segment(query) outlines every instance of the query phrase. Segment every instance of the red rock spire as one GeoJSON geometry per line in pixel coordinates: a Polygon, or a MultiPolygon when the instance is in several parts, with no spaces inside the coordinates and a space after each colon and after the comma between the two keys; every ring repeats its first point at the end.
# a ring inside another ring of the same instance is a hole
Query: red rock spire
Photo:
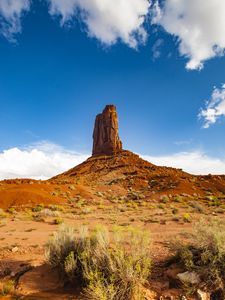
{"type": "Polygon", "coordinates": [[[98,114],[96,117],[94,130],[93,135],[93,147],[92,154],[93,156],[104,155],[113,155],[121,151],[122,149],[122,143],[120,140],[118,133],[118,118],[116,110],[116,107],[113,105],[107,105],[101,114],[98,114]]]}

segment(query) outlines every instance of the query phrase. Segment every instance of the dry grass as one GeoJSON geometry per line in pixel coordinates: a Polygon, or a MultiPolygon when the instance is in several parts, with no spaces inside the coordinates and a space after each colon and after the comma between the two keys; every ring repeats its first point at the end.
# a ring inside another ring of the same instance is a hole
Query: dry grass
{"type": "Polygon", "coordinates": [[[60,229],[48,243],[46,250],[47,258],[49,262],[53,267],[57,267],[67,280],[74,284],[79,284],[83,289],[86,299],[111,300],[121,300],[142,299],[142,286],[146,281],[150,273],[151,262],[149,250],[149,238],[147,234],[142,231],[131,228],[127,230],[115,227],[111,235],[105,227],[99,226],[92,233],[86,227],[80,228],[78,233],[74,228],[63,226],[60,229]]]}
{"type": "Polygon", "coordinates": [[[222,221],[218,220],[209,220],[211,221],[202,220],[195,226],[194,231],[193,238],[192,242],[186,244],[182,243],[177,246],[177,257],[179,261],[183,266],[186,271],[194,271],[199,275],[201,279],[201,283],[206,289],[211,290],[220,289],[225,290],[225,225],[222,221]]]}

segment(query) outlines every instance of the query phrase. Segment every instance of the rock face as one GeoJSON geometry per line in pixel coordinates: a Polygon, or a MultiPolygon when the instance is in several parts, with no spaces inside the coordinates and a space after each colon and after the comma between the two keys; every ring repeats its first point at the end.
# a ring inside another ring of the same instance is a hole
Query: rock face
{"type": "Polygon", "coordinates": [[[118,118],[116,110],[116,107],[113,105],[107,105],[101,114],[98,114],[96,117],[94,130],[93,135],[93,147],[92,154],[93,156],[106,155],[113,155],[121,151],[122,149],[122,143],[120,140],[118,133],[118,118]]]}

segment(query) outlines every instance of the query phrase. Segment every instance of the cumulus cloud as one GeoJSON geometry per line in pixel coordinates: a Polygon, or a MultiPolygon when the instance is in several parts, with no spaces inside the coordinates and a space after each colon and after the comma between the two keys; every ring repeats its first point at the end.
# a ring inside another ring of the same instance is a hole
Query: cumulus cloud
{"type": "Polygon", "coordinates": [[[216,88],[215,86],[210,100],[206,102],[206,108],[201,110],[199,114],[199,117],[204,119],[204,123],[203,127],[205,128],[209,128],[209,126],[217,122],[217,121],[220,117],[225,116],[225,84],[223,84],[221,88],[216,88]]]}
{"type": "Polygon", "coordinates": [[[19,178],[47,179],[58,174],[63,172],[71,168],[85,160],[89,155],[81,154],[69,151],[57,145],[50,143],[46,142],[42,142],[27,147],[21,148],[12,148],[4,151],[0,153],[0,179],[19,178]]]}
{"type": "Polygon", "coordinates": [[[161,7],[158,0],[157,0],[154,6],[154,16],[152,22],[160,25],[169,33],[177,37],[179,42],[179,50],[181,55],[186,56],[189,60],[186,66],[187,69],[201,69],[205,61],[211,58],[222,55],[224,54],[225,44],[225,0],[167,0],[163,1],[161,7]]]}
{"type": "Polygon", "coordinates": [[[21,32],[21,18],[24,12],[29,11],[30,7],[30,0],[1,0],[0,3],[0,33],[8,39],[12,41],[14,41],[14,35],[17,33],[21,32]]]}
{"type": "Polygon", "coordinates": [[[225,174],[225,158],[224,160],[214,157],[209,157],[204,153],[200,151],[193,151],[191,152],[183,152],[170,155],[160,156],[156,156],[142,155],[142,158],[155,164],[161,166],[166,166],[178,168],[182,168],[183,170],[192,174],[199,175],[203,175],[211,173],[212,174],[225,174]]]}
{"type": "Polygon", "coordinates": [[[147,35],[146,31],[143,26],[145,18],[148,13],[150,5],[150,0],[105,0],[48,0],[50,4],[50,15],[57,15],[61,16],[61,23],[62,25],[76,18],[82,21],[85,25],[89,36],[94,37],[101,41],[103,44],[110,45],[114,44],[119,40],[127,44],[131,47],[136,48],[139,43],[143,43],[146,41],[147,35]]]}
{"type": "MultiPolygon", "coordinates": [[[[49,142],[41,142],[39,143],[21,148],[16,147],[0,152],[0,180],[14,178],[48,179],[69,169],[79,164],[88,158],[91,155],[78,153],[65,149],[62,147],[49,142]]],[[[147,160],[157,165],[174,167],[182,169],[193,174],[225,174],[225,160],[213,157],[210,157],[199,151],[194,151],[190,152],[183,152],[170,155],[158,156],[140,155],[143,159],[147,160]]]]}

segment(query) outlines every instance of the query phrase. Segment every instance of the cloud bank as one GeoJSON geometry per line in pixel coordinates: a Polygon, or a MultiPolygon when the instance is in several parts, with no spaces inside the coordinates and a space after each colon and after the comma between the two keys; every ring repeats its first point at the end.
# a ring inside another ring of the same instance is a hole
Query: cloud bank
{"type": "MultiPolygon", "coordinates": [[[[46,142],[40,142],[40,143],[21,148],[16,147],[0,152],[0,180],[14,178],[21,178],[46,179],[50,178],[75,166],[87,159],[90,155],[86,154],[82,154],[70,151],[52,143],[46,142]]],[[[149,161],[157,165],[181,168],[184,170],[193,174],[225,174],[225,161],[217,158],[210,157],[203,153],[198,151],[194,151],[192,152],[184,152],[171,155],[159,156],[139,155],[144,159],[149,161]]]]}
{"type": "Polygon", "coordinates": [[[120,40],[131,47],[136,48],[139,43],[145,43],[147,36],[147,34],[143,26],[144,21],[150,6],[149,0],[115,0],[117,1],[105,0],[49,0],[50,6],[50,15],[57,15],[61,16],[61,23],[62,25],[74,19],[73,18],[81,20],[85,25],[89,36],[94,37],[101,41],[104,44],[111,45],[120,40]]]}
{"type": "Polygon", "coordinates": [[[12,148],[4,151],[0,153],[0,179],[19,178],[46,179],[50,178],[71,168],[85,160],[89,156],[69,151],[57,145],[51,143],[45,142],[40,142],[39,144],[35,144],[24,148],[12,148]]]}
{"type": "Polygon", "coordinates": [[[157,165],[162,166],[166,166],[178,168],[182,168],[183,170],[192,174],[198,175],[217,174],[225,174],[225,158],[224,160],[217,158],[208,156],[204,153],[200,151],[193,151],[191,152],[183,152],[170,155],[160,156],[156,156],[142,155],[142,158],[157,165]]]}
{"type": "Polygon", "coordinates": [[[28,0],[1,0],[0,3],[0,34],[6,37],[9,41],[14,41],[14,35],[21,32],[21,19],[23,14],[30,9],[30,1],[28,0]]]}
{"type": "Polygon", "coordinates": [[[204,123],[203,127],[205,128],[209,128],[212,124],[216,123],[220,117],[224,117],[225,115],[225,84],[223,84],[221,88],[216,88],[215,86],[210,99],[210,100],[206,102],[206,108],[200,110],[199,117],[204,119],[204,123]]]}
{"type": "Polygon", "coordinates": [[[225,46],[225,0],[165,0],[161,6],[159,5],[159,1],[157,0],[154,6],[154,17],[152,21],[155,24],[161,25],[168,33],[173,35],[178,38],[179,46],[179,51],[181,55],[187,57],[189,60],[186,66],[187,69],[201,69],[205,61],[214,57],[219,56],[224,54],[225,46]]]}

